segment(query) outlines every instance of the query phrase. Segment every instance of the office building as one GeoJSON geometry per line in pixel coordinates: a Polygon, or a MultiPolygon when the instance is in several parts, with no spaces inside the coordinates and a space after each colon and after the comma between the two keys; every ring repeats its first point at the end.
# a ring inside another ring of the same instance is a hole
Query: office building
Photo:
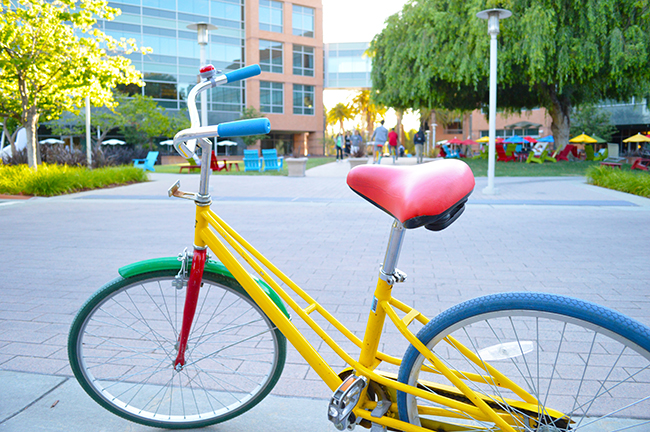
{"type": "Polygon", "coordinates": [[[219,27],[211,31],[206,49],[207,62],[224,71],[237,69],[247,65],[259,63],[263,71],[262,75],[247,80],[224,85],[211,90],[208,96],[208,122],[212,124],[239,119],[244,107],[254,107],[271,120],[272,132],[268,139],[261,142],[261,148],[277,148],[281,153],[322,154],[323,120],[322,96],[323,80],[322,24],[322,0],[279,1],[267,0],[122,0],[108,3],[112,7],[119,8],[123,12],[113,21],[100,21],[97,25],[114,38],[134,38],[140,45],[153,48],[153,53],[144,56],[136,54],[130,56],[135,67],[143,72],[146,85],[143,89],[129,89],[152,97],[164,108],[174,110],[185,108],[187,95],[196,82],[200,61],[200,53],[196,32],[186,28],[191,23],[206,22],[219,27]]]}

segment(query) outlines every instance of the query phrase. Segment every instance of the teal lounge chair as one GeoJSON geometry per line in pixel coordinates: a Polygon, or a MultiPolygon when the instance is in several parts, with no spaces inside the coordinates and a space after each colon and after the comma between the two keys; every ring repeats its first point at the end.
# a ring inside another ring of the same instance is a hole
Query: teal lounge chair
{"type": "Polygon", "coordinates": [[[262,171],[262,158],[260,158],[258,150],[244,150],[244,155],[243,162],[244,160],[245,171],[262,171]]]}
{"type": "Polygon", "coordinates": [[[262,149],[262,157],[264,164],[262,171],[279,170],[283,169],[283,157],[278,157],[276,149],[262,149]]]}
{"type": "Polygon", "coordinates": [[[138,167],[150,171],[155,171],[154,168],[159,152],[157,151],[149,151],[145,159],[133,159],[134,167],[138,167]]]}

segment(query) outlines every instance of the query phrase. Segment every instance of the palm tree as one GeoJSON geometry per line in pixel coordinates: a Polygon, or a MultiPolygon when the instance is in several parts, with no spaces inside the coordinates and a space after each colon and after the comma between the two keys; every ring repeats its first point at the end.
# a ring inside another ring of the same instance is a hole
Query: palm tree
{"type": "Polygon", "coordinates": [[[327,112],[327,125],[336,125],[338,122],[342,134],[344,132],[343,121],[354,118],[354,114],[351,107],[347,104],[339,103],[327,112]]]}
{"type": "Polygon", "coordinates": [[[371,95],[370,90],[366,89],[367,90],[362,90],[352,99],[352,107],[354,115],[360,115],[364,119],[367,133],[367,137],[371,135],[373,131],[374,124],[378,117],[384,118],[387,108],[376,104],[375,102],[371,100],[371,95]]]}

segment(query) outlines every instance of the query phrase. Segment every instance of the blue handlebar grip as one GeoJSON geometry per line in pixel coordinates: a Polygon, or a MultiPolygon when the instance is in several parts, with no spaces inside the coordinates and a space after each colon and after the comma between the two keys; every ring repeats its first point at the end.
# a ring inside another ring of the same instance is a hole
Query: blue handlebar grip
{"type": "Polygon", "coordinates": [[[243,80],[250,77],[258,75],[261,73],[261,69],[259,65],[255,64],[256,65],[251,65],[234,71],[225,73],[226,78],[228,83],[235,82],[233,81],[243,80]]]}
{"type": "Polygon", "coordinates": [[[268,134],[272,128],[269,120],[265,118],[258,118],[256,119],[249,119],[225,123],[218,125],[217,131],[218,137],[229,137],[244,136],[268,134]]]}

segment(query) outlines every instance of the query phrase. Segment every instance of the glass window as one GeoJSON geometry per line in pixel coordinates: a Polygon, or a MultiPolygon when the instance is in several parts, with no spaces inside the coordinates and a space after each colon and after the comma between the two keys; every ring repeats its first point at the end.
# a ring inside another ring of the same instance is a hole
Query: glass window
{"type": "Polygon", "coordinates": [[[259,5],[259,26],[260,30],[282,33],[283,31],[283,3],[271,0],[260,0],[259,5]]]}
{"type": "Polygon", "coordinates": [[[176,1],[174,0],[143,0],[142,2],[143,6],[149,6],[163,9],[176,10],[176,1]]]}
{"type": "Polygon", "coordinates": [[[307,76],[314,77],[314,48],[306,46],[298,45],[293,45],[293,74],[296,75],[307,76]]]}
{"type": "Polygon", "coordinates": [[[301,115],[314,115],[314,86],[294,84],[293,88],[293,113],[301,115]]]}
{"type": "Polygon", "coordinates": [[[260,111],[264,113],[276,113],[283,114],[283,83],[260,81],[260,111]]]}
{"type": "Polygon", "coordinates": [[[309,37],[314,37],[314,9],[307,7],[297,5],[293,5],[292,23],[293,31],[293,35],[309,37]]]}
{"type": "Polygon", "coordinates": [[[262,71],[278,73],[283,73],[283,44],[284,43],[264,40],[259,40],[259,55],[260,57],[259,61],[262,71]]]}
{"type": "Polygon", "coordinates": [[[158,99],[177,99],[177,87],[176,83],[166,83],[145,81],[145,95],[158,99]]]}
{"type": "Polygon", "coordinates": [[[211,16],[229,20],[233,20],[242,21],[242,6],[230,3],[226,3],[219,1],[211,1],[211,16]]]}
{"type": "MultiPolygon", "coordinates": [[[[182,1],[182,0],[178,2],[178,11],[183,12],[195,14],[202,16],[207,16],[209,12],[209,4],[207,0],[202,0],[182,1]]],[[[205,19],[202,20],[205,21],[205,19]]]]}

